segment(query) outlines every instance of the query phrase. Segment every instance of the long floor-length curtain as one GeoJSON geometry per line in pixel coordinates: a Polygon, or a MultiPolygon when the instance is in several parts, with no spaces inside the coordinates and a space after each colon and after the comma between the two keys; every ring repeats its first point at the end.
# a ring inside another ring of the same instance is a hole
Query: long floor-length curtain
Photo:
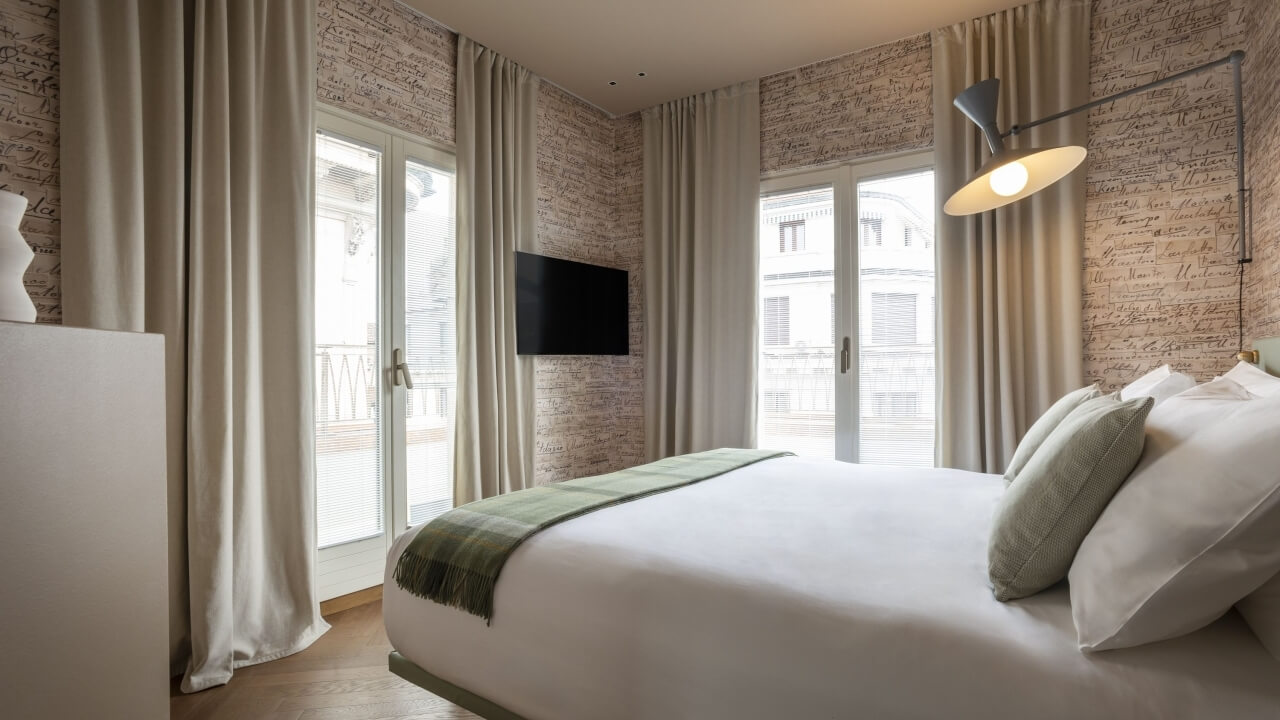
{"type": "MultiPolygon", "coordinates": [[[[934,119],[938,193],[939,461],[944,466],[988,472],[1002,472],[1026,428],[1059,396],[1082,385],[1082,287],[1084,196],[1084,169],[1029,198],[996,210],[963,218],[942,214],[941,205],[991,154],[976,127],[951,105],[956,94],[974,83],[994,76],[1000,79],[999,125],[1002,129],[1083,103],[1088,99],[1090,0],[1043,0],[932,32],[934,119]]],[[[1085,144],[1087,131],[1084,113],[1030,130],[1010,139],[1013,148],[1085,144]]]]}
{"type": "Polygon", "coordinates": [[[536,99],[539,80],[526,69],[463,36],[458,36],[456,129],[458,261],[457,265],[458,341],[454,497],[456,505],[533,485],[533,367],[531,358],[517,356],[515,305],[515,251],[534,251],[537,188],[536,183],[536,99]]]}
{"type": "Polygon", "coordinates": [[[645,444],[649,460],[724,446],[753,447],[756,439],[757,300],[759,171],[759,82],[750,82],[662,104],[642,112],[644,150],[645,444]]]}
{"type": "Polygon", "coordinates": [[[305,648],[328,627],[320,616],[314,588],[315,537],[312,414],[312,153],[314,129],[314,6],[306,0],[121,0],[112,3],[68,2],[61,7],[65,316],[68,324],[163,333],[166,339],[172,604],[174,653],[187,662],[183,690],[194,691],[228,682],[234,668],[279,657],[305,648]]]}

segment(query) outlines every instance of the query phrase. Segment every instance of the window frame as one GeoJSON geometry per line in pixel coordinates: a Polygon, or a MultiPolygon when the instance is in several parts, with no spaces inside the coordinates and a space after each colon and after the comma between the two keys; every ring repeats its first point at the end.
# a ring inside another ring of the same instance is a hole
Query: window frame
{"type": "MultiPolygon", "coordinates": [[[[837,356],[834,390],[834,401],[836,420],[836,459],[856,462],[859,457],[860,411],[859,384],[862,341],[857,323],[860,307],[861,272],[859,255],[864,241],[857,194],[859,183],[928,169],[937,173],[933,150],[913,150],[835,164],[820,168],[768,173],[761,178],[760,197],[828,186],[833,188],[836,239],[835,260],[835,345],[837,356]],[[850,343],[849,370],[845,373],[839,373],[838,361],[841,344],[846,336],[850,343]],[[843,277],[859,279],[852,289],[844,287],[843,277]]],[[[935,312],[933,329],[935,363],[937,367],[937,316],[935,312]]],[[[758,318],[763,329],[764,304],[762,295],[758,308],[758,318]]],[[[926,242],[925,247],[933,250],[937,278],[937,251],[935,243],[926,242]]],[[[866,247],[883,247],[883,218],[877,244],[866,247]]],[[[757,387],[758,407],[765,408],[762,390],[757,387]]],[[[935,382],[935,408],[939,385],[935,382]]],[[[938,446],[935,442],[935,465],[938,457],[938,446]]]]}
{"type": "MultiPolygon", "coordinates": [[[[380,183],[382,190],[378,243],[379,284],[378,295],[379,347],[378,362],[382,428],[381,447],[383,463],[383,533],[375,536],[317,549],[316,589],[321,601],[381,584],[387,555],[395,538],[408,528],[406,409],[407,397],[404,386],[391,383],[390,365],[392,348],[407,348],[405,309],[406,161],[410,160],[456,174],[454,149],[431,142],[398,129],[338,108],[316,103],[316,135],[325,135],[374,148],[383,153],[380,183]]],[[[310,198],[312,218],[317,214],[314,188],[310,198]]],[[[316,171],[313,151],[312,177],[316,171]]]]}

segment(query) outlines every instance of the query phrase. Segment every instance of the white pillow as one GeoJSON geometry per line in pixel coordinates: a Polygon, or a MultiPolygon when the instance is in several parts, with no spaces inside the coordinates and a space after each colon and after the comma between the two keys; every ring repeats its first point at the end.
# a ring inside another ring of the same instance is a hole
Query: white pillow
{"type": "Polygon", "coordinates": [[[1245,388],[1234,381],[1219,377],[1210,382],[1194,386],[1169,399],[1173,404],[1159,412],[1153,411],[1148,417],[1145,429],[1145,442],[1143,456],[1131,474],[1131,478],[1198,430],[1220,420],[1225,414],[1229,414],[1239,407],[1235,404],[1255,399],[1245,388]]]}
{"type": "Polygon", "coordinates": [[[1280,571],[1280,404],[1280,397],[1251,399],[1247,391],[1232,379],[1220,378],[1167,400],[1148,415],[1145,453],[1127,482],[1121,487],[1081,545],[1069,573],[1072,612],[1082,650],[1128,647],[1179,636],[1207,625],[1280,571]]]}
{"type": "Polygon", "coordinates": [[[1263,644],[1275,658],[1280,659],[1280,575],[1277,575],[1238,603],[1236,607],[1263,644]]]}
{"type": "MultiPolygon", "coordinates": [[[[1273,656],[1280,660],[1280,574],[1236,604],[1237,609],[1273,656]]],[[[1224,376],[1242,385],[1251,393],[1257,396],[1268,397],[1280,391],[1280,379],[1265,372],[1251,364],[1241,362],[1224,376]]]]}
{"type": "Polygon", "coordinates": [[[1195,379],[1183,373],[1172,371],[1170,366],[1166,364],[1146,374],[1123,388],[1120,392],[1121,400],[1130,400],[1138,397],[1147,396],[1152,397],[1157,405],[1161,404],[1164,400],[1196,386],[1195,379]]]}
{"type": "Polygon", "coordinates": [[[1237,364],[1234,368],[1223,376],[1239,384],[1255,396],[1268,397],[1280,392],[1280,377],[1273,376],[1253,365],[1242,361],[1237,364]]]}

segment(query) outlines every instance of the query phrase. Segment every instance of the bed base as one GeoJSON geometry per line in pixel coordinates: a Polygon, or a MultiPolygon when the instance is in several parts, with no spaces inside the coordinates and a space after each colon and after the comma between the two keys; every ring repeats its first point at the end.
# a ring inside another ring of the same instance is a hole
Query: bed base
{"type": "Polygon", "coordinates": [[[404,679],[487,720],[527,720],[486,699],[431,674],[407,659],[397,652],[393,650],[389,655],[388,663],[390,671],[404,679]]]}

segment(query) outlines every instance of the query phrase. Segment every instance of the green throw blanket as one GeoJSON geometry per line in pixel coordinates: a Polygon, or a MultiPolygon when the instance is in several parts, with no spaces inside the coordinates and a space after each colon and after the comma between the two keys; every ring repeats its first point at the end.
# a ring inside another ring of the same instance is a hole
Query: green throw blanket
{"type": "Polygon", "coordinates": [[[792,453],[775,451],[726,448],[679,456],[607,474],[532,488],[476,501],[452,510],[429,522],[407,547],[397,562],[394,577],[400,587],[415,595],[458,608],[488,620],[492,619],[495,584],[506,560],[522,542],[543,529],[599,509],[685,486],[764,460],[792,453]]]}

